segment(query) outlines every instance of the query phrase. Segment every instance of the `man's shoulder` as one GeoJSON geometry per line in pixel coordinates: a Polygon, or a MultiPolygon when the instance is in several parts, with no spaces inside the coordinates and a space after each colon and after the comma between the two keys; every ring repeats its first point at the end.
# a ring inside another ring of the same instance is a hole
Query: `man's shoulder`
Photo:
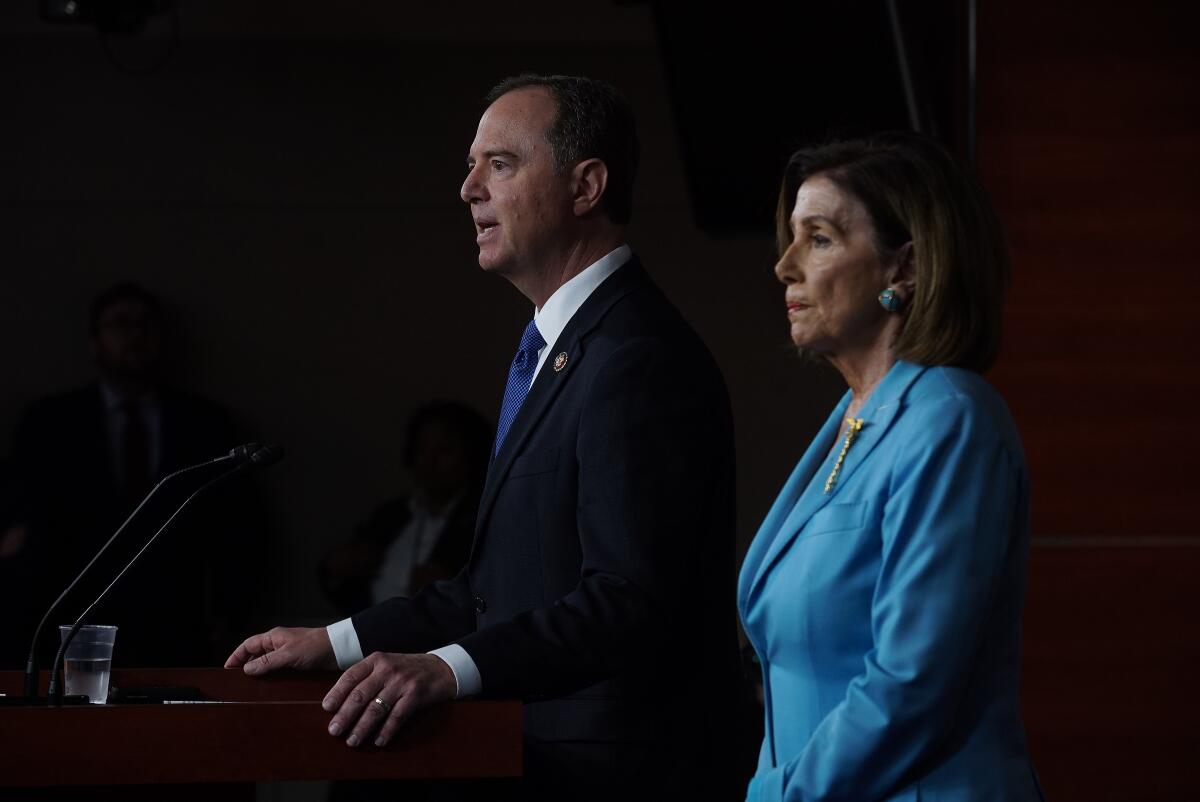
{"type": "MultiPolygon", "coordinates": [[[[578,336],[583,364],[579,366],[585,375],[626,384],[637,382],[647,391],[691,394],[714,399],[727,396],[723,374],[706,344],[667,295],[653,280],[636,257],[611,276],[598,288],[573,325],[578,327],[573,336],[564,339],[564,350],[571,359],[570,346],[578,336]]],[[[582,383],[590,388],[590,379],[582,383]]]]}
{"type": "Polygon", "coordinates": [[[164,387],[159,392],[159,400],[165,423],[170,426],[176,425],[199,428],[211,435],[226,436],[232,433],[235,428],[232,415],[224,405],[206,396],[173,387],[164,387]]]}
{"type": "Polygon", "coordinates": [[[33,400],[25,408],[22,419],[24,425],[34,425],[48,421],[53,422],[61,419],[77,423],[82,413],[92,409],[99,415],[102,407],[99,387],[95,384],[86,385],[52,393],[33,400]]]}
{"type": "Polygon", "coordinates": [[[701,339],[672,300],[654,281],[636,257],[611,277],[618,280],[613,298],[603,311],[595,328],[629,337],[642,337],[654,340],[676,342],[708,352],[701,339]]]}

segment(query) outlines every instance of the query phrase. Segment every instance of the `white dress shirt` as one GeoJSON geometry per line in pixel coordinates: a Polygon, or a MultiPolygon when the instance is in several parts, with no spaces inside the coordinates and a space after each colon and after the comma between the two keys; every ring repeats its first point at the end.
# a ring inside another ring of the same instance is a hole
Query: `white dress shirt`
{"type": "Polygon", "coordinates": [[[414,570],[428,561],[439,541],[450,515],[457,506],[457,498],[436,514],[430,511],[421,495],[415,494],[408,500],[409,518],[407,524],[397,534],[385,552],[379,573],[371,586],[371,598],[373,603],[379,603],[393,597],[411,595],[414,590],[411,586],[414,570]]]}
{"type": "MultiPolygon", "coordinates": [[[[622,245],[592,264],[558,288],[540,309],[534,310],[534,321],[546,345],[538,353],[538,361],[532,384],[572,317],[601,283],[632,258],[632,249],[627,245],[622,245]]],[[[482,679],[475,663],[466,650],[456,643],[429,651],[448,664],[455,676],[457,686],[456,699],[477,694],[482,690],[482,679]]],[[[339,666],[343,671],[363,659],[361,644],[353,627],[352,620],[348,618],[328,626],[327,631],[339,666]]]]}

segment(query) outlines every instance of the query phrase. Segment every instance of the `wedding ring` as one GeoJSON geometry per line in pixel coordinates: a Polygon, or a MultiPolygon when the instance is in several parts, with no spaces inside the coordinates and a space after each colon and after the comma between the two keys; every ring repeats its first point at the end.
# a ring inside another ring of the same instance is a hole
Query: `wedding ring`
{"type": "Polygon", "coordinates": [[[391,714],[392,706],[381,698],[377,696],[373,701],[383,710],[385,715],[391,714]]]}

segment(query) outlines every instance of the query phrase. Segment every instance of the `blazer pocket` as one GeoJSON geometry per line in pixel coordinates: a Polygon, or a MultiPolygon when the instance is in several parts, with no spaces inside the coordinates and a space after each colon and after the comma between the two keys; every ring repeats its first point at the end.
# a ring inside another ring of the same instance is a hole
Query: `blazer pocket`
{"type": "Polygon", "coordinates": [[[865,522],[868,502],[863,501],[854,503],[836,504],[829,504],[812,515],[802,535],[806,537],[842,531],[856,530],[862,528],[865,522]]]}
{"type": "Polygon", "coordinates": [[[513,478],[551,473],[557,470],[559,458],[559,447],[524,453],[515,459],[509,472],[509,478],[513,478]]]}

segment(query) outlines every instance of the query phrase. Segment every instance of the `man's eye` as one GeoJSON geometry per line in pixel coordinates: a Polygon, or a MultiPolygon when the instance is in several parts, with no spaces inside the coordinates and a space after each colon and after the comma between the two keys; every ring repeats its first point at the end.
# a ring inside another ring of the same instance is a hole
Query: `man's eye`
{"type": "Polygon", "coordinates": [[[497,171],[501,171],[507,168],[507,164],[499,160],[493,160],[491,163],[493,169],[497,171]]]}

